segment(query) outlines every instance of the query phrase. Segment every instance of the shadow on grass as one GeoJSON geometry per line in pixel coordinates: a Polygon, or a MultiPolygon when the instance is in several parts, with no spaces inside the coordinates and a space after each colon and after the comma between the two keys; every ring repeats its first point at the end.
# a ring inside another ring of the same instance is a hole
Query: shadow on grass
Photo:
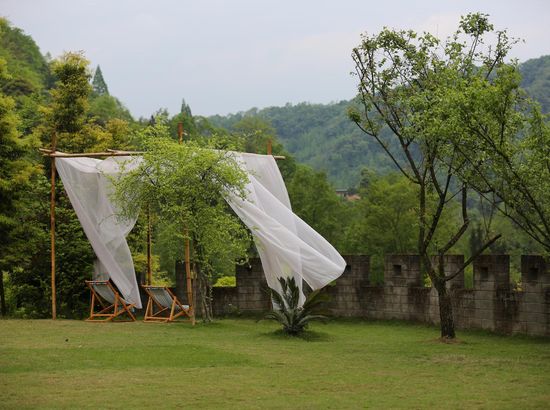
{"type": "Polygon", "coordinates": [[[308,330],[298,335],[290,335],[286,333],[281,329],[270,332],[262,333],[260,336],[276,340],[300,340],[308,342],[327,342],[331,340],[330,335],[326,333],[308,330]]]}

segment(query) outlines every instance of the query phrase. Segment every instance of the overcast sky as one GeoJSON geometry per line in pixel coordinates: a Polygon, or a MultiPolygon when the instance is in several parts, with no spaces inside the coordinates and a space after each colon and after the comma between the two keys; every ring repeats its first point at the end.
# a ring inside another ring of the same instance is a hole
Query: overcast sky
{"type": "Polygon", "coordinates": [[[0,13],[33,37],[43,53],[49,52],[55,57],[66,51],[83,50],[93,66],[100,65],[111,93],[123,101],[135,117],[148,116],[161,107],[168,108],[171,114],[178,113],[183,97],[189,104],[194,114],[204,115],[233,113],[251,108],[302,102],[325,103],[351,98],[355,92],[354,78],[349,74],[352,69],[351,49],[359,43],[361,32],[375,33],[385,26],[429,31],[444,37],[455,29],[461,15],[473,11],[487,12],[498,29],[507,28],[512,36],[524,38],[525,43],[517,46],[513,54],[522,61],[550,53],[550,37],[547,32],[550,21],[550,0],[544,0],[461,0],[392,1],[368,0],[262,0],[47,0],[0,0],[0,13]]]}

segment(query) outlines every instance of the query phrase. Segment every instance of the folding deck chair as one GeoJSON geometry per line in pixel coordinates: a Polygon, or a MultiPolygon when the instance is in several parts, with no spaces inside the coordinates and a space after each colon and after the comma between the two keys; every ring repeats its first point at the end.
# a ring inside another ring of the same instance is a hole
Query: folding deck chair
{"type": "Polygon", "coordinates": [[[85,321],[93,321],[100,322],[113,321],[120,316],[127,315],[129,319],[115,321],[135,321],[136,319],[131,310],[134,308],[135,304],[131,304],[124,300],[110,282],[109,280],[97,280],[93,281],[86,281],[87,286],[90,288],[91,294],[91,298],[90,317],[85,321]],[[99,306],[99,311],[96,311],[96,306],[99,306]]]}
{"type": "Polygon", "coordinates": [[[179,317],[185,316],[193,323],[193,319],[191,315],[189,305],[183,305],[169,288],[159,286],[141,285],[148,296],[148,301],[144,318],[144,322],[172,322],[179,317]]]}

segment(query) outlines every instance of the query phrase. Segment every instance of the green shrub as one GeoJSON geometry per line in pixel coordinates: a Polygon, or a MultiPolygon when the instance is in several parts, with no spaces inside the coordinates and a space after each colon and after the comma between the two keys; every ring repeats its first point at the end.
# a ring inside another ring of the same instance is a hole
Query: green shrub
{"type": "Polygon", "coordinates": [[[236,277],[234,276],[221,276],[216,282],[213,286],[216,287],[236,287],[236,277]]]}
{"type": "Polygon", "coordinates": [[[282,290],[281,294],[274,290],[270,289],[271,298],[275,306],[274,310],[265,314],[264,319],[274,320],[281,324],[283,328],[283,332],[289,335],[295,336],[304,332],[310,321],[315,320],[325,321],[327,317],[318,313],[321,305],[328,300],[328,296],[321,289],[314,291],[307,296],[303,306],[299,306],[300,290],[297,285],[294,278],[286,278],[280,277],[279,280],[282,290]]]}

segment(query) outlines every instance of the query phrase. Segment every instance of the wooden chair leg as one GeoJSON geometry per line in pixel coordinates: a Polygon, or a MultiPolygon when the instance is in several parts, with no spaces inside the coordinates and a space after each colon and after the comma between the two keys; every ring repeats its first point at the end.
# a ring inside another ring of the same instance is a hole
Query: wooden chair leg
{"type": "Polygon", "coordinates": [[[134,304],[130,305],[124,305],[124,308],[126,312],[130,317],[134,322],[136,319],[131,310],[134,306],[134,304]]]}
{"type": "Polygon", "coordinates": [[[174,299],[173,301],[172,299],[172,304],[170,314],[169,321],[173,321],[174,319],[174,312],[176,304],[174,299]]]}
{"type": "Polygon", "coordinates": [[[95,295],[92,291],[91,293],[91,302],[90,311],[90,315],[88,319],[90,320],[93,316],[95,301],[95,295]]]}
{"type": "Polygon", "coordinates": [[[148,320],[150,315],[152,314],[151,309],[152,302],[150,297],[149,296],[146,309],[144,319],[144,321],[146,321],[148,320]]]}

